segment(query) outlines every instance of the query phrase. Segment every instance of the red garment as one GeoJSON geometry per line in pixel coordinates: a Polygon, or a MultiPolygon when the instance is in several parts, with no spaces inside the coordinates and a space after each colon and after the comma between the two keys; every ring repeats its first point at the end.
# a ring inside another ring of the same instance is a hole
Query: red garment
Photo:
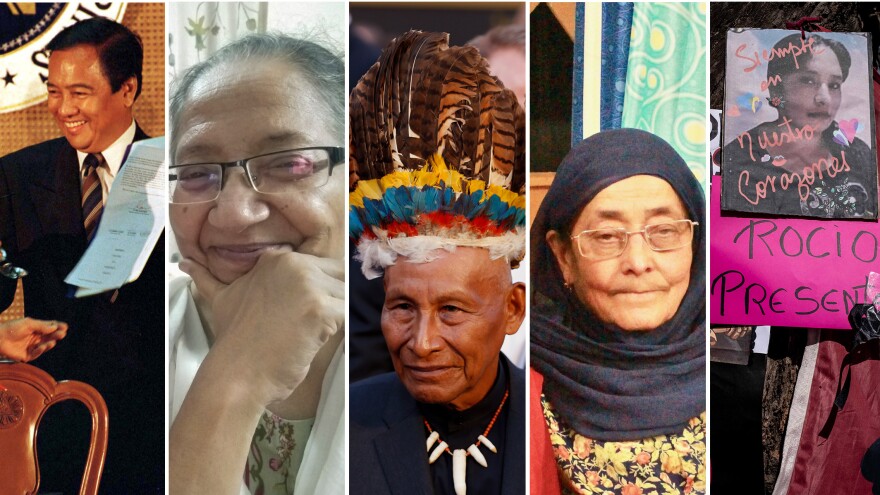
{"type": "Polygon", "coordinates": [[[530,369],[530,386],[529,409],[530,431],[530,495],[559,495],[561,492],[556,461],[550,439],[549,432],[544,417],[540,399],[542,392],[543,376],[534,369],[530,369]]]}
{"type": "Polygon", "coordinates": [[[838,390],[841,366],[848,352],[843,343],[852,339],[852,332],[824,331],[820,343],[809,398],[809,407],[800,439],[795,465],[787,495],[863,495],[872,493],[872,483],[865,479],[859,469],[869,446],[880,437],[880,388],[877,383],[880,372],[880,341],[874,341],[860,346],[849,370],[851,377],[849,393],[844,407],[836,413],[830,431],[822,432],[827,426],[838,390]]]}

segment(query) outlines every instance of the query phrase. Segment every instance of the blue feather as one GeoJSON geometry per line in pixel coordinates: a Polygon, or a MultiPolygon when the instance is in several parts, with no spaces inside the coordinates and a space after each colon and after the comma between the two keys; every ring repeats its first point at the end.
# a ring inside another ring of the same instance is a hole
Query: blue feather
{"type": "Polygon", "coordinates": [[[473,219],[483,214],[486,208],[487,203],[483,201],[484,191],[482,190],[478,190],[473,193],[468,195],[469,196],[467,208],[464,214],[468,219],[473,219]]]}
{"type": "Polygon", "coordinates": [[[517,208],[517,212],[515,218],[515,226],[525,226],[525,209],[523,208],[517,208]]]}
{"type": "Polygon", "coordinates": [[[396,187],[391,189],[386,190],[384,194],[385,203],[391,216],[391,221],[408,222],[412,206],[411,197],[406,187],[396,187]]]}
{"type": "Polygon", "coordinates": [[[423,188],[418,191],[414,198],[414,203],[415,211],[421,213],[431,213],[436,211],[439,207],[439,191],[435,188],[429,186],[423,188]]]}
{"type": "Polygon", "coordinates": [[[358,239],[363,234],[364,230],[363,224],[362,224],[357,210],[363,210],[359,208],[353,208],[349,210],[349,226],[350,236],[355,239],[358,239]]]}
{"type": "Polygon", "coordinates": [[[383,221],[387,216],[387,210],[384,201],[371,199],[364,201],[364,213],[363,217],[365,225],[378,226],[383,225],[383,221]]]}

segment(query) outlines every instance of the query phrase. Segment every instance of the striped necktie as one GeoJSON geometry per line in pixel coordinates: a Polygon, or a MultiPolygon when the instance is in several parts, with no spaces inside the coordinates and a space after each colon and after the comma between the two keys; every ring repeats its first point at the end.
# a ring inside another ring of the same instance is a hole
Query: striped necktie
{"type": "Polygon", "coordinates": [[[101,181],[96,170],[105,163],[103,156],[99,153],[97,154],[89,154],[84,161],[82,187],[82,205],[85,230],[90,241],[93,237],[95,232],[103,210],[103,194],[101,181]]]}

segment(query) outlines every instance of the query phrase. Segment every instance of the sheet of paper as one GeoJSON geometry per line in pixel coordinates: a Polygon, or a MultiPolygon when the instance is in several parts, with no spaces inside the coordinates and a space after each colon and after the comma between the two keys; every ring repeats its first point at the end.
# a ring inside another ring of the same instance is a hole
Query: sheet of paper
{"type": "Polygon", "coordinates": [[[127,158],[117,174],[108,196],[97,232],[83,256],[64,281],[78,287],[75,297],[84,297],[115,289],[138,278],[164,228],[167,204],[167,170],[164,158],[165,138],[160,137],[133,143],[127,158]]]}
{"type": "Polygon", "coordinates": [[[754,345],[753,352],[757,354],[767,354],[769,345],[770,326],[756,326],[756,337],[754,345]]]}

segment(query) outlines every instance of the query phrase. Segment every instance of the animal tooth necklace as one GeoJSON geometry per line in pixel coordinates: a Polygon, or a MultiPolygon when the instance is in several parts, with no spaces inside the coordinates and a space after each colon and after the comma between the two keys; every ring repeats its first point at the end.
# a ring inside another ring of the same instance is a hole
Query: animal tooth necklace
{"type": "Polygon", "coordinates": [[[444,451],[453,457],[453,482],[456,495],[466,495],[466,458],[471,455],[478,464],[484,467],[488,467],[487,461],[478,447],[482,444],[494,453],[497,453],[497,449],[487,438],[499,415],[509,395],[509,389],[507,389],[499,405],[487,427],[482,434],[477,436],[477,441],[466,449],[457,449],[450,451],[448,444],[440,439],[439,433],[432,428],[425,418],[424,423],[430,433],[426,441],[426,451],[430,452],[428,464],[432,464],[441,456],[444,451]],[[439,443],[432,451],[432,447],[438,440],[439,443]]]}

